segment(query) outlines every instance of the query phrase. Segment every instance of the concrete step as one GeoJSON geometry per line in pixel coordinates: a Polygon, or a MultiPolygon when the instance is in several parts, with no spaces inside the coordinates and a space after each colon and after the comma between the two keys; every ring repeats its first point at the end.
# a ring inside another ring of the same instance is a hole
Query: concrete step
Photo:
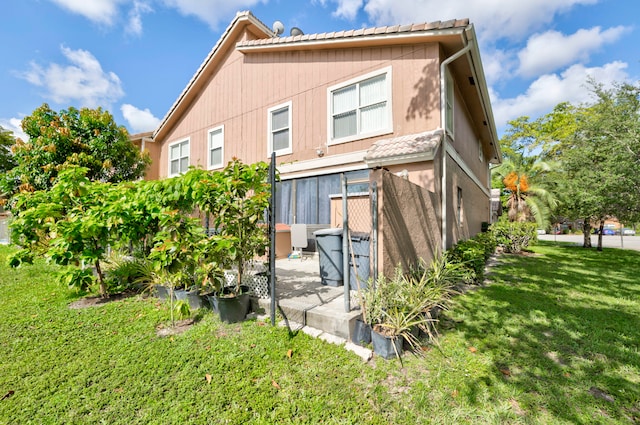
{"type": "MultiPolygon", "coordinates": [[[[299,300],[295,300],[283,299],[278,302],[279,307],[278,311],[285,316],[287,321],[296,323],[318,329],[326,333],[350,340],[352,335],[355,321],[361,315],[359,310],[353,310],[350,312],[344,312],[344,302],[342,297],[338,297],[324,304],[312,304],[299,300]]],[[[261,309],[265,312],[269,312],[270,306],[270,299],[260,299],[258,302],[261,309]]]]}

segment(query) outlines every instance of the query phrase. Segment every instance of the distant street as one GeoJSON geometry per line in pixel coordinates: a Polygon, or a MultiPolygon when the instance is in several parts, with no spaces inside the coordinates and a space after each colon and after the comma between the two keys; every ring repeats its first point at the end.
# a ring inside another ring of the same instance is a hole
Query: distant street
{"type": "MultiPolygon", "coordinates": [[[[621,239],[621,235],[603,235],[603,247],[631,249],[636,250],[640,250],[640,236],[623,236],[621,239]]],[[[564,242],[572,242],[582,246],[583,240],[583,235],[548,235],[537,235],[540,240],[564,242]]],[[[591,235],[591,242],[593,247],[596,247],[598,242],[598,235],[591,235]]]]}

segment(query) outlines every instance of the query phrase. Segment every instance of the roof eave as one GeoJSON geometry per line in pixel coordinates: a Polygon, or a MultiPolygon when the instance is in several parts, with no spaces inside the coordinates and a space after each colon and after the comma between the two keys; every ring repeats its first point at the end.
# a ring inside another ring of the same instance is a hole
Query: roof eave
{"type": "Polygon", "coordinates": [[[381,158],[365,159],[365,162],[369,168],[384,167],[393,165],[415,163],[433,161],[435,157],[436,150],[435,148],[426,152],[415,153],[413,154],[397,155],[381,158]]]}
{"type": "MultiPolygon", "coordinates": [[[[459,36],[465,31],[466,27],[457,27],[445,29],[416,31],[412,32],[386,33],[336,38],[311,38],[304,36],[288,37],[281,39],[266,39],[264,44],[254,44],[248,45],[238,42],[235,49],[244,54],[280,51],[317,50],[337,47],[342,48],[359,47],[373,45],[378,46],[400,44],[414,44],[424,42],[435,42],[456,41],[460,40],[459,36]]],[[[309,37],[318,36],[313,34],[309,37]]]]}
{"type": "Polygon", "coordinates": [[[465,32],[466,36],[469,40],[473,40],[472,46],[470,50],[471,61],[471,65],[476,76],[475,80],[478,85],[478,90],[481,100],[490,137],[489,143],[495,153],[489,162],[492,163],[501,163],[501,154],[493,112],[483,67],[474,27],[470,23],[465,32]]]}
{"type": "Polygon", "coordinates": [[[160,124],[153,134],[153,138],[156,139],[163,137],[171,123],[175,114],[180,108],[182,104],[193,96],[199,84],[200,77],[209,69],[217,64],[217,58],[224,49],[227,40],[232,38],[233,35],[244,28],[248,25],[252,25],[261,33],[270,39],[276,34],[250,12],[246,11],[244,12],[238,12],[233,20],[226,29],[218,41],[204,60],[162,120],[160,124]]]}

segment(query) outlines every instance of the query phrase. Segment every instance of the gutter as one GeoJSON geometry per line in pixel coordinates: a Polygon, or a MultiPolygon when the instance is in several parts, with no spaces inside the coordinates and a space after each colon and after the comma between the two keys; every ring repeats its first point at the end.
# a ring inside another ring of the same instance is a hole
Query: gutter
{"type": "MultiPolygon", "coordinates": [[[[447,151],[448,141],[447,136],[448,132],[446,122],[447,115],[446,110],[446,95],[447,91],[446,76],[446,70],[448,65],[470,51],[474,42],[473,38],[469,39],[465,36],[463,36],[464,47],[453,55],[444,60],[440,66],[441,110],[441,123],[444,130],[441,149],[442,176],[441,177],[441,227],[442,253],[446,252],[447,244],[447,178],[447,151]]],[[[468,28],[464,34],[469,34],[468,28]]]]}

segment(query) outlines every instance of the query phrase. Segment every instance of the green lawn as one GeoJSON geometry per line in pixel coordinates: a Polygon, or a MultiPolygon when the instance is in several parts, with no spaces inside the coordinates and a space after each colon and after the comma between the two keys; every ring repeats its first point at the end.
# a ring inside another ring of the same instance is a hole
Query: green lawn
{"type": "Polygon", "coordinates": [[[106,423],[110,424],[265,423],[341,423],[350,424],[387,423],[404,424],[427,423],[585,423],[640,423],[640,253],[610,249],[600,252],[573,247],[540,243],[529,256],[502,256],[492,275],[494,284],[460,295],[442,323],[440,346],[428,348],[423,357],[405,355],[404,364],[376,359],[368,364],[340,347],[257,321],[225,326],[207,312],[187,333],[170,337],[157,337],[156,326],[168,323],[169,311],[154,299],[135,297],[74,311],[67,306],[80,296],[58,284],[54,277],[55,269],[42,263],[16,270],[5,267],[10,248],[0,246],[0,399],[0,424],[106,423]]]}

